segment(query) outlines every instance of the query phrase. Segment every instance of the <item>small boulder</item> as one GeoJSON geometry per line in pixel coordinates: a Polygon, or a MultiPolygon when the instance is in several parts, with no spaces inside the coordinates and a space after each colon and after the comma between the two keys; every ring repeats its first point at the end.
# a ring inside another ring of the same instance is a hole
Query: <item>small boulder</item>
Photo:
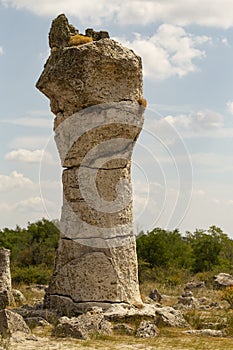
{"type": "Polygon", "coordinates": [[[5,309],[0,311],[0,335],[4,338],[9,338],[15,336],[15,334],[19,334],[19,333],[23,335],[28,336],[31,332],[24,320],[23,317],[16,313],[5,309]]]}
{"type": "Polygon", "coordinates": [[[177,327],[181,327],[181,328],[185,327],[189,327],[188,323],[187,323],[182,314],[179,310],[175,310],[174,308],[170,307],[164,307],[160,308],[157,308],[156,310],[157,320],[157,324],[165,326],[177,327]]]}
{"type": "Polygon", "coordinates": [[[178,304],[182,304],[188,306],[194,305],[195,301],[195,298],[193,297],[182,297],[184,296],[178,298],[178,304]]]}
{"type": "Polygon", "coordinates": [[[224,331],[218,330],[207,329],[204,329],[200,330],[192,330],[184,331],[185,334],[198,335],[210,336],[217,337],[224,337],[226,335],[224,331]]]}
{"type": "Polygon", "coordinates": [[[196,281],[198,282],[193,281],[188,283],[187,283],[184,288],[184,290],[189,290],[196,289],[205,288],[205,282],[203,281],[196,281]]]}
{"type": "Polygon", "coordinates": [[[156,328],[155,324],[150,321],[144,321],[146,320],[142,321],[141,321],[138,328],[136,333],[136,337],[143,338],[153,338],[157,336],[158,336],[159,332],[157,326],[156,328]]]}
{"type": "Polygon", "coordinates": [[[149,295],[149,298],[156,302],[160,303],[162,298],[162,297],[158,290],[156,289],[153,290],[152,289],[149,295]]]}
{"type": "Polygon", "coordinates": [[[218,275],[214,276],[214,280],[217,287],[221,288],[222,287],[233,286],[233,276],[229,274],[225,273],[219,273],[218,275]]]}
{"type": "Polygon", "coordinates": [[[183,293],[182,294],[183,299],[184,298],[189,297],[193,297],[193,293],[191,291],[187,291],[187,290],[183,293]]]}
{"type": "Polygon", "coordinates": [[[156,309],[155,305],[151,304],[143,304],[143,308],[137,308],[131,305],[121,303],[117,304],[112,304],[104,313],[105,318],[111,321],[116,322],[123,320],[130,319],[134,319],[138,317],[150,318],[154,319],[155,317],[156,309]]]}
{"type": "Polygon", "coordinates": [[[65,316],[60,318],[58,325],[54,329],[52,333],[53,336],[62,337],[70,337],[80,339],[87,339],[91,337],[95,333],[103,334],[108,335],[112,334],[112,327],[111,323],[105,320],[103,313],[101,308],[94,307],[91,311],[76,317],[69,318],[65,316]]]}

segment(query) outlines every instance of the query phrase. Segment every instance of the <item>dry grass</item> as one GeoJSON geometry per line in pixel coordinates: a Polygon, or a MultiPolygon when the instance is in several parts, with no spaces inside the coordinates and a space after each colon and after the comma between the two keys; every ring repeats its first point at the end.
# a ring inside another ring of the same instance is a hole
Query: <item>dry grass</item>
{"type": "Polygon", "coordinates": [[[29,286],[28,285],[20,284],[21,285],[16,285],[12,287],[19,290],[20,290],[23,294],[26,299],[26,301],[25,303],[32,306],[37,302],[41,301],[44,296],[45,293],[44,290],[39,290],[35,288],[33,288],[33,285],[29,286]]]}
{"type": "Polygon", "coordinates": [[[189,336],[182,334],[180,330],[173,329],[167,330],[161,330],[161,334],[158,338],[142,340],[124,336],[113,337],[106,339],[92,340],[84,341],[72,339],[62,339],[40,338],[37,342],[29,341],[22,343],[11,344],[13,345],[12,349],[17,350],[35,350],[41,347],[45,350],[78,350],[76,349],[85,350],[140,350],[207,350],[232,350],[233,348],[232,338],[219,338],[205,337],[189,336]]]}
{"type": "Polygon", "coordinates": [[[75,35],[70,37],[69,45],[71,46],[75,46],[85,44],[91,42],[93,42],[93,39],[90,37],[79,34],[75,35]]]}

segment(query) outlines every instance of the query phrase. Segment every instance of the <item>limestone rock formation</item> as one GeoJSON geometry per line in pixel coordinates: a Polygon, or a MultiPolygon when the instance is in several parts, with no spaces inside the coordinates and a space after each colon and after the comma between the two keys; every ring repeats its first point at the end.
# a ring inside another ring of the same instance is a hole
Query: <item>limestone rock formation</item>
{"type": "Polygon", "coordinates": [[[162,326],[179,327],[183,328],[188,327],[189,327],[188,323],[187,323],[182,314],[179,310],[175,310],[174,308],[170,307],[166,306],[168,307],[156,308],[157,320],[158,324],[162,326]]]}
{"type": "Polygon", "coordinates": [[[10,262],[10,251],[6,249],[2,248],[0,248],[0,309],[2,309],[9,305],[13,302],[12,288],[11,283],[10,262]]]}
{"type": "Polygon", "coordinates": [[[104,319],[104,316],[101,308],[96,308],[78,317],[69,318],[65,316],[61,317],[57,325],[53,331],[53,335],[59,337],[70,337],[80,339],[87,339],[95,334],[108,335],[112,335],[112,326],[110,322],[104,319]]]}
{"type": "Polygon", "coordinates": [[[29,328],[25,322],[22,316],[9,310],[4,309],[0,311],[0,335],[4,338],[8,338],[14,336],[19,333],[21,334],[19,335],[27,335],[31,334],[31,332],[29,328]]]}
{"type": "Polygon", "coordinates": [[[63,168],[63,204],[61,218],[61,237],[56,258],[54,273],[45,297],[45,307],[54,308],[64,315],[76,315],[95,305],[107,308],[113,303],[125,303],[131,305],[142,306],[139,290],[135,238],[133,232],[131,170],[131,158],[134,145],[143,126],[142,79],[142,70],[141,59],[132,51],[111,39],[105,31],[96,32],[91,29],[86,29],[86,37],[94,37],[92,42],[83,41],[80,45],[70,45],[70,38],[79,32],[71,26],[63,14],[54,20],[49,35],[51,54],[37,83],[36,87],[50,99],[51,109],[56,116],[54,123],[55,139],[63,168]]]}

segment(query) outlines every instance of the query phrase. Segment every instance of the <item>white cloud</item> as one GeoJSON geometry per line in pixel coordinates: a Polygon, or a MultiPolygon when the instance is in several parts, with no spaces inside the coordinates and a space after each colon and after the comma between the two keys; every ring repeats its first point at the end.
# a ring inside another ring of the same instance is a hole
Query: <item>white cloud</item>
{"type": "Polygon", "coordinates": [[[40,212],[38,213],[45,211],[44,205],[46,205],[46,208],[48,208],[52,209],[56,207],[54,203],[46,199],[42,199],[41,197],[32,197],[25,200],[23,200],[15,204],[14,208],[20,212],[27,212],[32,210],[34,212],[40,212]]]}
{"type": "MultiPolygon", "coordinates": [[[[13,215],[19,219],[19,222],[14,222],[15,226],[17,224],[21,224],[21,222],[27,223],[29,221],[34,220],[38,220],[40,219],[47,214],[47,208],[48,210],[49,208],[51,213],[57,212],[57,209],[55,203],[47,199],[38,196],[34,197],[30,197],[24,200],[19,201],[15,203],[0,202],[0,210],[1,214],[13,215]]],[[[12,225],[12,221],[10,225],[11,227],[12,225]]]]}
{"type": "Polygon", "coordinates": [[[182,27],[168,24],[161,24],[154,35],[150,37],[142,37],[141,35],[136,33],[133,41],[128,41],[123,38],[119,38],[118,40],[127,46],[133,49],[137,53],[142,56],[145,76],[155,79],[165,79],[175,75],[182,77],[189,73],[197,71],[197,67],[194,62],[194,60],[204,58],[206,53],[202,50],[198,49],[198,46],[208,42],[211,39],[206,36],[195,36],[186,32],[182,27]]]}
{"type": "Polygon", "coordinates": [[[229,101],[227,104],[227,108],[228,112],[230,112],[233,116],[233,101],[229,101]]]}
{"type": "Polygon", "coordinates": [[[38,150],[31,151],[26,149],[17,149],[19,150],[14,150],[6,154],[5,159],[7,160],[14,161],[18,161],[26,163],[39,163],[43,161],[44,162],[52,164],[54,163],[52,155],[47,151],[41,150],[38,149],[38,150]]]}
{"type": "Polygon", "coordinates": [[[4,51],[2,46],[0,46],[0,56],[3,55],[4,51]]]}
{"type": "Polygon", "coordinates": [[[14,160],[23,162],[28,163],[35,163],[40,162],[43,154],[43,150],[38,150],[32,151],[24,149],[20,149],[18,150],[14,150],[6,154],[5,159],[8,160],[14,160]]]}
{"type": "Polygon", "coordinates": [[[164,118],[167,122],[176,127],[179,129],[183,129],[190,130],[197,132],[205,130],[209,131],[211,129],[216,129],[222,127],[224,122],[224,119],[222,115],[214,111],[209,110],[206,110],[202,111],[194,112],[189,115],[180,115],[175,117],[173,116],[168,116],[164,118]]]}
{"type": "Polygon", "coordinates": [[[16,172],[18,171],[14,171],[9,175],[4,175],[0,174],[0,191],[8,191],[12,189],[19,188],[32,188],[33,184],[33,182],[28,178],[23,176],[23,174],[16,172]]]}
{"type": "Polygon", "coordinates": [[[146,0],[142,1],[138,0],[129,0],[125,1],[119,0],[112,1],[106,0],[93,0],[90,2],[82,0],[62,0],[52,1],[42,0],[38,1],[24,0],[1,0],[2,4],[20,9],[25,9],[33,12],[38,15],[49,16],[54,16],[62,12],[76,17],[79,23],[84,23],[86,24],[93,23],[93,25],[105,24],[115,22],[118,24],[131,24],[133,23],[143,25],[160,21],[168,22],[173,24],[184,25],[194,24],[206,26],[213,26],[225,28],[229,28],[233,26],[233,2],[230,0],[181,0],[177,1],[171,0],[146,0]]]}
{"type": "Polygon", "coordinates": [[[195,166],[201,168],[206,170],[204,171],[219,173],[217,174],[223,173],[224,175],[232,173],[233,169],[233,156],[231,155],[227,155],[219,153],[219,154],[212,152],[213,153],[209,152],[208,153],[202,152],[204,153],[196,153],[191,155],[191,157],[192,161],[195,166]]]}
{"type": "Polygon", "coordinates": [[[26,136],[22,137],[19,137],[12,140],[9,146],[13,148],[17,148],[22,149],[20,148],[30,149],[34,150],[36,148],[40,149],[45,147],[46,145],[50,140],[52,136],[48,137],[40,136],[26,136]]]}
{"type": "Polygon", "coordinates": [[[2,123],[10,124],[15,125],[30,127],[43,128],[50,128],[50,123],[49,119],[41,118],[26,117],[22,118],[19,118],[10,120],[4,119],[0,121],[2,123]]]}

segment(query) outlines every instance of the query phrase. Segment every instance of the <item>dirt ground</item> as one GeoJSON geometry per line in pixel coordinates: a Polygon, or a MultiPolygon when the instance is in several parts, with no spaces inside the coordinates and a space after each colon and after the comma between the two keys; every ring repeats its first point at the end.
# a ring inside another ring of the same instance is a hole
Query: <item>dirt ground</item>
{"type": "Polygon", "coordinates": [[[50,337],[37,337],[37,340],[23,340],[9,344],[6,348],[8,350],[36,350],[40,349],[45,350],[189,350],[233,350],[233,338],[220,338],[184,336],[179,337],[160,337],[153,339],[142,340],[129,337],[115,337],[111,339],[103,340],[88,340],[62,339],[53,339],[50,337]]]}

